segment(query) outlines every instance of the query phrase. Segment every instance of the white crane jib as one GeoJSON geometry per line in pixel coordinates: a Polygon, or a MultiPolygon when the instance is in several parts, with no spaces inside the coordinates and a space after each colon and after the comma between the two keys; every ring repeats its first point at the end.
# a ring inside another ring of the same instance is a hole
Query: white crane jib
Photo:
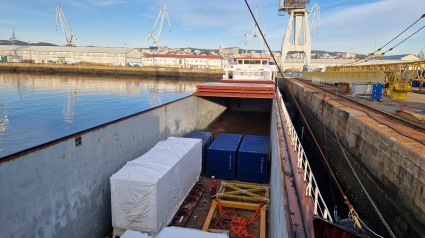
{"type": "Polygon", "coordinates": [[[164,18],[165,16],[167,19],[169,28],[171,28],[170,20],[169,18],[168,11],[165,5],[162,5],[152,30],[146,40],[147,41],[149,41],[150,38],[152,41],[152,43],[155,48],[157,48],[159,43],[162,29],[164,18]],[[157,26],[158,22],[161,17],[161,20],[159,28],[156,34],[155,36],[155,30],[157,26]]]}
{"type": "MultiPolygon", "coordinates": [[[[264,53],[263,46],[264,45],[262,41],[262,37],[258,34],[258,27],[254,22],[254,29],[252,35],[250,35],[247,33],[246,32],[245,36],[247,39],[247,43],[245,43],[246,48],[245,51],[246,54],[250,46],[251,40],[252,38],[256,38],[260,39],[260,45],[262,53],[264,53]]],[[[258,23],[258,6],[256,9],[256,14],[255,18],[257,21],[258,23]]],[[[264,36],[266,36],[265,33],[264,36]]]]}
{"type": "Polygon", "coordinates": [[[58,24],[60,20],[60,23],[63,30],[64,35],[66,40],[66,45],[69,46],[73,46],[73,38],[77,39],[70,26],[66,18],[60,5],[59,4],[56,10],[56,29],[58,28],[58,24]],[[66,28],[66,26],[69,30],[69,38],[68,36],[66,28]],[[59,20],[58,22],[58,18],[59,20]]]}
{"type": "MultiPolygon", "coordinates": [[[[317,16],[317,29],[319,32],[320,26],[320,7],[315,3],[310,10],[310,14],[308,20],[309,24],[309,28],[310,32],[313,24],[317,16]]],[[[304,44],[303,40],[305,40],[304,33],[305,35],[304,27],[302,27],[301,30],[299,40],[299,44],[304,44]]]]}

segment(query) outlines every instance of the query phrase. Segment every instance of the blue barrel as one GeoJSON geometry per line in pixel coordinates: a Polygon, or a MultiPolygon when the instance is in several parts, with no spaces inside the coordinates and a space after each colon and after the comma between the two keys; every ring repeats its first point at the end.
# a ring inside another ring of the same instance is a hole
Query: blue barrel
{"type": "Polygon", "coordinates": [[[192,138],[201,139],[202,141],[202,170],[204,171],[206,167],[207,163],[207,150],[208,148],[214,140],[214,134],[211,132],[194,131],[185,136],[187,138],[192,138]]]}
{"type": "Polygon", "coordinates": [[[269,142],[268,137],[264,136],[253,136],[245,135],[242,141],[238,152],[237,169],[237,176],[238,180],[244,182],[263,183],[267,183],[268,177],[269,148],[269,142]]]}
{"type": "Polygon", "coordinates": [[[377,83],[373,83],[372,87],[372,91],[371,98],[375,100],[379,100],[382,99],[383,95],[383,84],[381,83],[375,82],[377,83]]]}
{"type": "Polygon", "coordinates": [[[242,135],[234,134],[227,134],[223,133],[218,135],[208,149],[207,154],[207,176],[209,177],[214,176],[219,179],[234,180],[236,179],[236,169],[237,151],[239,147],[240,143],[242,139],[242,135]]]}

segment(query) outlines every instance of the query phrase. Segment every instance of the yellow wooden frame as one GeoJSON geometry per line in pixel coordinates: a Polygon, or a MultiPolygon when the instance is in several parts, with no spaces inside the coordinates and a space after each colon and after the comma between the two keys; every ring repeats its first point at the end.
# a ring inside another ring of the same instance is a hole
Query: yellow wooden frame
{"type": "MultiPolygon", "coordinates": [[[[257,210],[258,204],[250,203],[237,202],[233,201],[220,200],[220,203],[222,207],[226,207],[238,209],[253,210],[253,211],[257,210]]],[[[269,205],[263,205],[260,209],[260,238],[266,238],[266,213],[268,206],[269,205]]],[[[208,231],[211,222],[216,212],[217,205],[217,201],[214,199],[211,204],[211,206],[208,214],[202,229],[204,231],[208,231]]]]}
{"type": "Polygon", "coordinates": [[[269,204],[269,186],[265,185],[256,184],[248,183],[232,182],[222,181],[219,191],[217,193],[217,197],[219,198],[238,199],[250,202],[259,202],[269,204]],[[256,194],[256,193],[263,192],[266,194],[263,196],[256,194]],[[232,190],[233,191],[226,191],[226,187],[232,190]]]}

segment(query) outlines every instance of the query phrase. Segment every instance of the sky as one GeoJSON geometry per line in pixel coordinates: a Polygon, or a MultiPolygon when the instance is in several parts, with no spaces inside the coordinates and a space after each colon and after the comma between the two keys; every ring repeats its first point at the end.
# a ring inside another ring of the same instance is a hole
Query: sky
{"type": "MultiPolygon", "coordinates": [[[[77,39],[74,43],[78,46],[125,47],[148,47],[152,43],[145,40],[151,31],[162,4],[167,6],[171,22],[171,29],[164,20],[163,28],[159,45],[166,45],[170,47],[192,47],[216,49],[220,46],[229,47],[233,46],[244,47],[246,33],[252,34],[254,24],[250,14],[243,0],[161,0],[5,0],[0,0],[0,39],[10,39],[14,27],[18,39],[29,42],[48,42],[61,45],[66,43],[61,28],[56,29],[55,18],[55,8],[60,4],[77,39]]],[[[312,38],[313,50],[320,50],[365,53],[371,52],[386,43],[422,16],[425,12],[425,0],[312,0],[310,7],[316,2],[320,7],[320,28],[317,30],[317,19],[312,28],[312,38]]],[[[272,49],[279,52],[289,17],[286,13],[283,17],[278,15],[278,0],[247,0],[253,10],[258,7],[258,21],[272,49]]],[[[392,51],[392,54],[411,53],[416,54],[425,46],[425,28],[413,37],[392,51]]],[[[388,46],[392,46],[425,25],[425,17],[409,31],[388,46]]],[[[250,49],[260,49],[259,39],[253,39],[250,49]]]]}

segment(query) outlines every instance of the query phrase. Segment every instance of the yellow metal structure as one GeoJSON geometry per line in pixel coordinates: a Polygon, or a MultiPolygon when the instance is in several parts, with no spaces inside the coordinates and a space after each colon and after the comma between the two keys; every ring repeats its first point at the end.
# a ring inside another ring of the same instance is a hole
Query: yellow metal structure
{"type": "Polygon", "coordinates": [[[251,202],[258,202],[265,203],[269,204],[269,189],[268,185],[264,185],[248,183],[230,182],[226,181],[222,181],[219,191],[217,193],[217,198],[225,198],[232,199],[243,200],[251,202]]]}
{"type": "MultiPolygon", "coordinates": [[[[220,203],[222,207],[234,208],[237,209],[250,210],[254,211],[258,209],[258,204],[248,203],[238,202],[232,201],[220,200],[220,203]]],[[[266,218],[266,214],[268,207],[268,205],[263,205],[260,209],[260,234],[259,238],[266,238],[266,223],[267,225],[266,218]]],[[[202,229],[204,231],[208,231],[212,220],[216,212],[217,205],[217,201],[214,199],[212,201],[210,209],[202,229]]]]}
{"type": "Polygon", "coordinates": [[[425,82],[425,61],[413,61],[411,62],[406,62],[386,64],[355,65],[349,66],[342,66],[328,67],[325,72],[355,72],[376,71],[378,70],[384,72],[386,76],[385,82],[388,83],[391,98],[393,99],[406,100],[407,92],[411,91],[411,80],[417,80],[421,82],[425,82]]]}

